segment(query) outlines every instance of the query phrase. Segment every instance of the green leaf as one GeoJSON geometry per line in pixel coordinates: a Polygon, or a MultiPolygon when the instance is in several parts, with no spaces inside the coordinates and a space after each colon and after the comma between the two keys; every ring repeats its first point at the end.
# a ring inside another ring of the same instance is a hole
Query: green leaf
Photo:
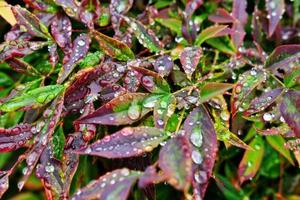
{"type": "Polygon", "coordinates": [[[219,83],[215,82],[217,83],[207,83],[203,86],[201,87],[200,96],[200,103],[205,102],[216,96],[223,94],[228,90],[232,88],[233,86],[233,84],[227,83],[219,83]]]}
{"type": "Polygon", "coordinates": [[[55,133],[53,134],[52,141],[53,147],[53,151],[55,158],[59,159],[60,160],[62,159],[65,143],[65,137],[64,132],[62,126],[59,126],[59,127],[55,133]]]}
{"type": "Polygon", "coordinates": [[[14,82],[8,75],[2,72],[0,72],[0,86],[5,86],[3,87],[11,86],[14,82]]]}
{"type": "Polygon", "coordinates": [[[226,54],[233,55],[235,54],[236,50],[230,39],[226,35],[226,37],[217,38],[207,39],[206,42],[207,43],[213,47],[226,54]]]}
{"type": "Polygon", "coordinates": [[[178,19],[174,18],[155,18],[155,21],[164,26],[168,28],[172,31],[174,31],[179,37],[181,34],[182,21],[178,19]]]}
{"type": "Polygon", "coordinates": [[[35,108],[40,107],[48,103],[53,99],[63,90],[64,86],[60,85],[48,85],[50,86],[46,86],[35,89],[22,93],[21,95],[8,100],[0,106],[0,110],[4,111],[5,112],[10,112],[15,111],[24,107],[35,108]]]}
{"type": "Polygon", "coordinates": [[[198,46],[199,46],[205,41],[212,38],[217,37],[219,37],[225,35],[220,33],[225,30],[228,27],[224,25],[213,25],[215,26],[211,26],[201,31],[201,32],[197,37],[195,41],[195,45],[198,46]]]}
{"type": "Polygon", "coordinates": [[[123,18],[129,25],[133,30],[133,32],[139,41],[143,46],[147,48],[152,52],[158,52],[161,50],[162,46],[162,44],[161,43],[152,30],[149,29],[140,22],[131,18],[123,16],[123,18]]]}
{"type": "Polygon", "coordinates": [[[246,150],[241,162],[240,162],[238,171],[239,179],[241,184],[245,181],[253,178],[256,174],[260,167],[264,154],[264,142],[261,136],[257,135],[251,142],[249,145],[252,149],[250,149],[246,150]]]}
{"type": "Polygon", "coordinates": [[[79,66],[80,68],[93,67],[97,65],[104,56],[103,52],[99,51],[97,51],[93,53],[88,53],[84,59],[79,62],[79,66]]]}
{"type": "Polygon", "coordinates": [[[284,147],[285,140],[284,139],[281,135],[269,135],[271,136],[266,136],[266,139],[269,144],[277,151],[283,156],[293,165],[295,165],[295,164],[292,158],[289,150],[284,147]]]}
{"type": "Polygon", "coordinates": [[[163,128],[165,127],[167,123],[169,118],[171,117],[174,112],[176,108],[176,99],[174,95],[170,94],[169,94],[160,98],[160,100],[156,102],[154,109],[154,117],[155,127],[159,128],[163,128]]]}
{"type": "Polygon", "coordinates": [[[284,77],[284,82],[285,86],[291,88],[295,86],[298,86],[299,89],[300,83],[300,67],[294,70],[293,71],[293,72],[288,75],[284,77]]]}
{"type": "Polygon", "coordinates": [[[124,43],[115,39],[105,35],[97,31],[92,31],[91,33],[93,36],[98,42],[101,50],[106,54],[112,57],[122,61],[127,61],[135,58],[134,54],[128,46],[124,43]]]}

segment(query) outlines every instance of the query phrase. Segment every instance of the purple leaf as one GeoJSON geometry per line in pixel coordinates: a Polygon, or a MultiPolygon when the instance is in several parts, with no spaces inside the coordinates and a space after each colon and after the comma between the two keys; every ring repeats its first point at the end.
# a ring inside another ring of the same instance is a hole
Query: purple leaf
{"type": "Polygon", "coordinates": [[[19,190],[21,190],[28,179],[30,175],[34,169],[36,165],[39,160],[40,156],[46,147],[48,142],[52,136],[52,135],[61,116],[63,105],[63,96],[61,95],[54,100],[48,109],[45,110],[43,114],[43,118],[38,122],[36,129],[36,131],[38,134],[35,138],[33,146],[25,153],[26,157],[26,162],[27,166],[24,175],[19,182],[18,185],[19,190]]]}
{"type": "Polygon", "coordinates": [[[155,127],[159,128],[163,128],[165,127],[167,123],[169,118],[171,117],[174,112],[176,108],[176,99],[174,95],[170,94],[171,95],[166,95],[161,97],[158,101],[156,101],[154,108],[154,119],[155,127]]]}
{"type": "Polygon", "coordinates": [[[23,73],[31,76],[35,76],[39,75],[39,72],[28,63],[20,59],[16,58],[13,58],[6,60],[6,63],[9,64],[12,69],[19,73],[23,73]]]}
{"type": "Polygon", "coordinates": [[[112,100],[99,108],[95,111],[84,117],[80,118],[77,122],[82,123],[94,124],[113,125],[120,125],[131,124],[137,121],[151,110],[147,108],[142,106],[142,104],[147,94],[141,93],[129,93],[117,97],[112,100]]]}
{"type": "Polygon", "coordinates": [[[266,0],[266,9],[268,13],[267,17],[269,20],[269,29],[268,34],[270,38],[273,34],[285,10],[285,4],[284,0],[266,0]]]}
{"type": "Polygon", "coordinates": [[[126,89],[117,84],[113,84],[115,85],[110,85],[105,87],[100,93],[100,98],[102,101],[103,102],[107,102],[121,95],[124,95],[126,93],[126,89]]]}
{"type": "Polygon", "coordinates": [[[6,171],[0,171],[0,198],[2,198],[3,194],[6,192],[9,187],[9,173],[6,171]]]}
{"type": "Polygon", "coordinates": [[[300,137],[300,93],[299,91],[289,90],[283,97],[283,98],[282,102],[280,106],[280,111],[285,121],[292,130],[293,130],[297,137],[300,137]]]}
{"type": "Polygon", "coordinates": [[[94,27],[94,20],[98,19],[101,14],[100,2],[97,0],[84,0],[82,1],[81,2],[80,8],[80,12],[79,16],[81,21],[86,24],[88,28],[93,29],[94,27]]]}
{"type": "Polygon", "coordinates": [[[68,56],[68,60],[65,64],[64,62],[63,68],[62,68],[58,78],[57,83],[62,83],[69,75],[72,72],[76,65],[78,61],[85,57],[88,52],[89,48],[90,40],[89,36],[86,34],[81,34],[74,40],[73,45],[72,51],[70,55],[66,55],[68,56]]]}
{"type": "Polygon", "coordinates": [[[243,43],[244,38],[246,34],[246,33],[244,29],[244,25],[238,21],[235,21],[233,24],[231,33],[231,37],[234,45],[236,46],[234,47],[240,47],[243,43]]]}
{"type": "Polygon", "coordinates": [[[118,200],[126,200],[132,186],[142,174],[138,171],[134,171],[126,168],[122,168],[124,169],[119,169],[109,172],[102,176],[97,180],[93,181],[83,188],[78,191],[70,200],[92,199],[96,199],[107,200],[111,199],[118,200]]]}
{"type": "Polygon", "coordinates": [[[0,44],[0,60],[3,61],[11,58],[18,57],[22,57],[26,55],[30,54],[35,51],[49,44],[49,42],[39,42],[21,41],[10,41],[0,44]]]}
{"type": "Polygon", "coordinates": [[[242,104],[247,96],[261,83],[265,80],[266,76],[265,72],[261,70],[256,69],[252,69],[241,74],[238,81],[233,89],[233,94],[231,100],[231,111],[233,118],[240,109],[241,112],[244,108],[241,107],[242,104]]]}
{"type": "Polygon", "coordinates": [[[187,191],[188,190],[192,180],[192,168],[191,149],[190,145],[186,137],[182,136],[177,136],[177,137],[170,139],[164,147],[160,150],[158,163],[160,167],[165,175],[164,175],[170,184],[174,187],[179,190],[187,191]]]}
{"type": "Polygon", "coordinates": [[[125,14],[129,11],[132,6],[133,2],[133,0],[111,0],[111,2],[109,6],[109,10],[112,16],[111,17],[111,23],[116,33],[116,35],[120,35],[121,34],[119,29],[121,20],[121,17],[118,15],[120,14],[124,15],[125,14]]]}
{"type": "Polygon", "coordinates": [[[75,19],[79,19],[79,12],[78,12],[80,8],[79,7],[78,2],[74,0],[54,0],[55,3],[63,8],[67,15],[71,16],[69,17],[74,17],[75,19]]]}
{"type": "Polygon", "coordinates": [[[233,1],[232,16],[240,22],[243,26],[247,23],[247,19],[248,17],[246,9],[247,7],[247,1],[245,0],[235,0],[233,1]]]}
{"type": "Polygon", "coordinates": [[[66,16],[62,14],[58,14],[54,19],[52,22],[51,27],[51,32],[57,44],[62,48],[66,55],[67,54],[71,54],[72,48],[71,33],[72,35],[72,27],[70,19],[66,16]]]}
{"type": "Polygon", "coordinates": [[[194,12],[203,4],[203,1],[201,0],[188,0],[185,7],[185,12],[187,16],[191,17],[194,12]]]}
{"type": "Polygon", "coordinates": [[[203,198],[208,184],[209,179],[212,173],[212,171],[216,157],[218,147],[217,146],[217,138],[213,123],[206,109],[202,106],[193,109],[193,111],[189,114],[184,123],[185,135],[191,143],[192,147],[191,155],[193,163],[192,168],[193,180],[194,196],[195,198],[199,197],[203,198]]]}
{"type": "Polygon", "coordinates": [[[299,50],[300,52],[300,45],[293,44],[291,45],[282,45],[274,49],[273,51],[268,58],[265,64],[266,68],[267,68],[274,73],[273,74],[282,78],[287,74],[291,73],[296,66],[298,62],[300,55],[299,50]]]}
{"type": "Polygon", "coordinates": [[[55,12],[57,8],[55,6],[51,5],[51,2],[48,3],[48,1],[38,0],[23,0],[26,4],[27,5],[32,8],[40,11],[49,12],[55,12]]]}
{"type": "Polygon", "coordinates": [[[170,74],[173,69],[174,65],[173,61],[171,57],[167,55],[163,56],[162,56],[158,58],[157,58],[153,64],[155,70],[158,74],[162,76],[162,77],[167,76],[170,74]]]}
{"type": "Polygon", "coordinates": [[[49,56],[49,60],[52,67],[54,69],[59,60],[59,56],[57,52],[57,46],[55,43],[53,44],[49,46],[48,45],[49,56]]]}
{"type": "Polygon", "coordinates": [[[269,106],[282,94],[283,90],[284,89],[278,88],[277,88],[262,94],[262,95],[252,100],[248,108],[243,114],[244,116],[248,116],[258,112],[260,112],[267,108],[269,106]]]}
{"type": "Polygon", "coordinates": [[[80,150],[76,151],[76,153],[83,154],[93,155],[112,159],[115,158],[125,158],[139,156],[145,153],[151,152],[155,148],[162,142],[166,139],[167,135],[162,130],[152,127],[127,127],[111,135],[108,135],[92,144],[80,150]]]}
{"type": "Polygon", "coordinates": [[[175,95],[177,102],[177,108],[179,109],[186,108],[184,109],[189,109],[190,107],[199,106],[200,104],[200,98],[199,100],[200,93],[199,89],[195,88],[192,88],[192,85],[191,87],[187,87],[181,90],[175,94],[175,95]]]}
{"type": "Polygon", "coordinates": [[[143,75],[143,76],[141,79],[141,83],[145,89],[152,93],[169,93],[170,89],[170,88],[167,81],[164,79],[158,74],[150,70],[139,67],[134,67],[132,66],[131,68],[139,73],[143,75]]]}
{"type": "Polygon", "coordinates": [[[26,145],[28,141],[32,138],[35,133],[34,133],[31,131],[32,127],[30,124],[20,124],[8,129],[0,128],[0,152],[5,152],[14,151],[26,145]]]}
{"type": "Polygon", "coordinates": [[[234,18],[230,15],[230,13],[226,12],[228,11],[222,8],[219,8],[217,9],[215,14],[209,16],[208,19],[213,22],[218,23],[232,23],[234,22],[234,18]]]}
{"type": "Polygon", "coordinates": [[[201,56],[202,56],[202,49],[197,47],[186,47],[182,52],[180,55],[180,61],[184,70],[187,75],[188,79],[192,80],[191,79],[192,75],[196,69],[197,66],[201,56]]]}
{"type": "Polygon", "coordinates": [[[12,7],[13,14],[14,14],[17,20],[19,25],[24,27],[28,33],[34,36],[40,37],[48,39],[51,39],[51,35],[49,33],[47,28],[40,20],[40,19],[33,14],[31,13],[27,10],[23,8],[22,8],[18,5],[12,7]]]}
{"type": "Polygon", "coordinates": [[[136,71],[132,70],[128,70],[128,71],[125,76],[124,79],[124,87],[125,87],[127,91],[132,92],[136,92],[138,90],[141,83],[142,74],[141,74],[136,71]]]}

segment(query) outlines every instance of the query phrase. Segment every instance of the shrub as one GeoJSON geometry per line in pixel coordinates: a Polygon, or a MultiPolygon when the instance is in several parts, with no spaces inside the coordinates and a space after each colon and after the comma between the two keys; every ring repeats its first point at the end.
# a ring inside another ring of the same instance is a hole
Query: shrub
{"type": "Polygon", "coordinates": [[[299,158],[300,116],[300,80],[299,1],[285,2],[281,0],[252,1],[240,0],[226,1],[174,0],[154,1],[113,0],[109,1],[83,0],[79,2],[74,0],[25,0],[19,5],[9,5],[2,1],[0,13],[13,26],[5,35],[0,48],[1,69],[0,76],[0,113],[0,141],[1,161],[0,194],[4,198],[26,199],[41,198],[35,191],[41,191],[41,182],[47,199],[203,199],[234,199],[291,198],[296,195],[295,188],[299,170],[293,166],[299,158]],[[23,191],[16,195],[17,188],[9,185],[9,181],[23,191]]]}

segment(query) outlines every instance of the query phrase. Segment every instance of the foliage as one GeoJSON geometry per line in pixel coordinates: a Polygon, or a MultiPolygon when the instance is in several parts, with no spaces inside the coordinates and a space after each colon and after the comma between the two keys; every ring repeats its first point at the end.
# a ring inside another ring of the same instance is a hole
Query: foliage
{"type": "Polygon", "coordinates": [[[96,0],[24,0],[17,5],[0,2],[0,14],[9,23],[1,34],[4,38],[0,45],[0,197],[7,199],[112,199],[117,200],[136,199],[300,199],[299,187],[300,138],[300,13],[298,1],[270,0],[247,1],[243,0],[162,0],[143,1],[123,0],[100,1],[96,0]]]}

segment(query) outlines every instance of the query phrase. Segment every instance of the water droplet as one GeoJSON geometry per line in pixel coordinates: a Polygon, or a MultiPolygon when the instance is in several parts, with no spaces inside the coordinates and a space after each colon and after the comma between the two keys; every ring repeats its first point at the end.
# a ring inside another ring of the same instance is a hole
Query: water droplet
{"type": "Polygon", "coordinates": [[[249,160],[247,164],[249,168],[250,167],[252,166],[252,162],[250,161],[249,160]]]}
{"type": "Polygon", "coordinates": [[[196,172],[195,171],[194,177],[195,181],[200,184],[202,184],[206,182],[208,177],[206,172],[201,170],[196,172]]]}
{"type": "Polygon", "coordinates": [[[220,115],[221,119],[225,121],[228,121],[230,119],[230,115],[228,111],[224,110],[220,113],[220,115]]]}
{"type": "Polygon", "coordinates": [[[236,94],[239,94],[241,92],[242,88],[242,86],[241,85],[237,85],[235,89],[236,94]]]}
{"type": "Polygon", "coordinates": [[[103,183],[99,186],[102,188],[104,188],[106,185],[106,183],[103,183]]]}
{"type": "Polygon", "coordinates": [[[84,46],[86,44],[84,40],[79,40],[78,43],[79,46],[84,46]]]}
{"type": "Polygon", "coordinates": [[[55,169],[53,165],[46,165],[45,170],[46,172],[50,173],[54,172],[55,169]]]}
{"type": "Polygon", "coordinates": [[[190,139],[191,143],[197,147],[201,147],[203,140],[201,132],[201,129],[197,128],[193,129],[193,131],[190,137],[190,139]]]}
{"type": "Polygon", "coordinates": [[[92,149],[89,147],[88,146],[84,152],[88,154],[92,152],[92,149]]]}
{"type": "Polygon", "coordinates": [[[164,125],[164,121],[160,119],[158,119],[157,122],[158,125],[160,126],[164,125]]]}
{"type": "Polygon", "coordinates": [[[281,115],[280,117],[280,121],[284,123],[285,121],[283,117],[281,115]]]}
{"type": "Polygon", "coordinates": [[[200,154],[201,153],[195,150],[193,150],[192,153],[191,157],[192,157],[193,162],[197,164],[201,164],[203,160],[202,155],[200,154]]]}
{"type": "Polygon", "coordinates": [[[272,115],[269,113],[264,113],[263,117],[264,121],[271,121],[272,119],[272,115]]]}
{"type": "Polygon", "coordinates": [[[25,175],[27,173],[28,169],[27,167],[24,167],[22,170],[23,175],[25,175]]]}
{"type": "Polygon", "coordinates": [[[17,185],[19,190],[21,190],[22,189],[25,182],[24,181],[20,181],[20,183],[19,181],[17,185]]]}
{"type": "Polygon", "coordinates": [[[121,170],[121,174],[124,176],[128,176],[130,172],[129,171],[127,168],[125,168],[121,170]]]}
{"type": "Polygon", "coordinates": [[[257,71],[254,69],[253,68],[250,72],[251,75],[253,76],[257,75],[257,71]]]}
{"type": "Polygon", "coordinates": [[[139,119],[139,118],[141,114],[141,105],[140,107],[137,103],[133,103],[133,105],[132,103],[128,110],[128,117],[133,120],[135,120],[139,119]]]}
{"type": "Polygon", "coordinates": [[[144,151],[149,152],[150,152],[154,149],[153,148],[152,146],[146,146],[144,149],[144,151]]]}

